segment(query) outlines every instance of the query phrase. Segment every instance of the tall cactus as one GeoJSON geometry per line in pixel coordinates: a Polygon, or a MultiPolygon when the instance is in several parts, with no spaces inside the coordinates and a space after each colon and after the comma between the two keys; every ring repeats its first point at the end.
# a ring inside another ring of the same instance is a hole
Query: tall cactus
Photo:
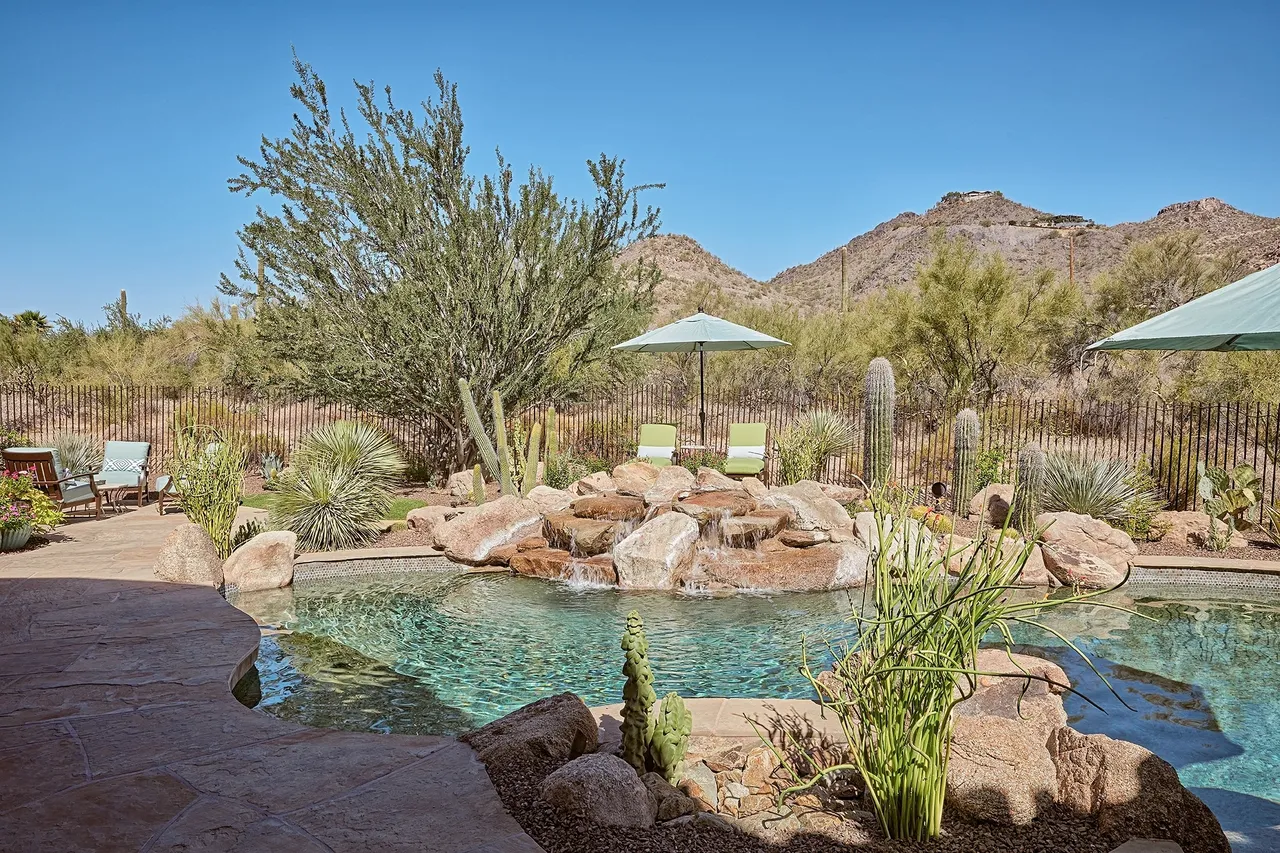
{"type": "Polygon", "coordinates": [[[470,384],[464,379],[459,379],[458,383],[466,421],[469,429],[479,451],[485,466],[496,479],[499,475],[500,466],[497,453],[485,429],[471,392],[470,384]]]}
{"type": "MultiPolygon", "coordinates": [[[[508,440],[503,403],[499,392],[495,390],[492,395],[493,430],[496,443],[490,439],[474,401],[469,383],[459,378],[458,383],[466,421],[485,467],[499,484],[502,494],[524,497],[536,486],[543,426],[535,422],[525,459],[524,472],[518,487],[515,481],[516,468],[508,440]]],[[[547,438],[549,452],[558,449],[558,438],[555,434],[555,413],[553,408],[548,408],[549,431],[547,438]]]]}
{"type": "Polygon", "coordinates": [[[523,477],[520,491],[521,495],[527,495],[537,484],[537,477],[542,436],[542,424],[534,423],[531,430],[526,456],[524,463],[523,477]]]}
{"type": "Polygon", "coordinates": [[[554,406],[548,406],[544,419],[545,427],[545,449],[544,453],[545,463],[548,467],[553,464],[559,452],[559,438],[557,416],[554,406]]]}
{"type": "Polygon", "coordinates": [[[471,496],[471,502],[476,506],[482,505],[486,499],[485,484],[480,464],[476,464],[473,469],[473,476],[471,496]]]}
{"type": "Polygon", "coordinates": [[[967,507],[977,491],[976,460],[979,446],[980,426],[978,415],[973,409],[967,408],[960,411],[955,417],[953,430],[954,448],[953,505],[957,512],[967,512],[967,507]]]}
{"type": "Polygon", "coordinates": [[[670,784],[676,784],[681,776],[681,765],[684,759],[692,729],[692,717],[681,697],[673,692],[663,697],[649,745],[650,765],[670,784]]]}
{"type": "Polygon", "coordinates": [[[1036,442],[1030,442],[1019,451],[1017,459],[1017,476],[1011,516],[1014,524],[1020,532],[1027,536],[1031,535],[1035,528],[1035,519],[1038,514],[1046,483],[1046,458],[1044,452],[1036,442]]]}
{"type": "Polygon", "coordinates": [[[894,411],[896,394],[893,370],[889,361],[881,356],[871,361],[866,374],[864,401],[864,445],[863,476],[869,487],[882,486],[890,479],[893,452],[894,411]]]}
{"type": "Polygon", "coordinates": [[[497,475],[503,494],[514,494],[513,465],[507,436],[504,409],[500,393],[495,389],[492,394],[493,419],[498,463],[498,470],[497,475]]]}
{"type": "Polygon", "coordinates": [[[650,710],[657,697],[652,685],[653,675],[647,656],[648,644],[644,631],[643,622],[638,612],[634,610],[627,614],[627,624],[621,640],[621,647],[626,654],[623,669],[626,680],[623,693],[624,701],[621,730],[623,758],[639,773],[646,772],[646,761],[653,723],[650,717],[650,710]]]}

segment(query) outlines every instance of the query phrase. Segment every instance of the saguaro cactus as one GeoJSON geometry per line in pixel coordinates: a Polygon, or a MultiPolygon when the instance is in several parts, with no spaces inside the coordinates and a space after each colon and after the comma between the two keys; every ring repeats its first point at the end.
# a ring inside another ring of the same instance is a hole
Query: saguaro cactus
{"type": "MultiPolygon", "coordinates": [[[[518,485],[515,481],[515,466],[508,439],[503,403],[499,392],[495,390],[492,395],[494,441],[490,440],[472,395],[469,383],[459,378],[458,383],[466,421],[484,464],[493,478],[499,483],[502,494],[524,497],[536,486],[540,451],[544,426],[534,422],[525,461],[523,477],[518,485]]],[[[551,433],[548,437],[548,451],[552,451],[553,445],[558,445],[558,436],[553,440],[555,417],[554,409],[548,409],[548,415],[551,433]]]]}
{"type": "Polygon", "coordinates": [[[1020,450],[1017,459],[1017,476],[1013,504],[1011,511],[1013,522],[1024,535],[1030,536],[1035,527],[1035,519],[1039,512],[1046,481],[1046,460],[1044,452],[1036,442],[1030,442],[1020,450]]]}
{"type": "Polygon", "coordinates": [[[967,408],[960,411],[955,417],[953,430],[954,448],[953,504],[956,512],[966,512],[969,503],[977,491],[975,464],[979,446],[980,428],[978,414],[972,409],[967,408]]]}
{"type": "Polygon", "coordinates": [[[476,464],[473,469],[473,476],[471,496],[471,502],[476,506],[482,505],[486,499],[485,484],[480,464],[476,464]]]}
{"type": "Polygon", "coordinates": [[[527,495],[537,484],[537,471],[539,463],[540,447],[542,440],[542,424],[534,423],[532,427],[524,464],[523,477],[520,489],[521,495],[527,495]]]}
{"type": "Polygon", "coordinates": [[[544,453],[545,464],[549,466],[553,464],[559,452],[559,438],[557,416],[554,406],[548,406],[544,419],[545,448],[544,453]]]}
{"type": "Polygon", "coordinates": [[[663,697],[655,726],[651,737],[649,754],[653,770],[661,774],[667,782],[674,785],[681,776],[681,765],[685,757],[692,728],[692,717],[681,697],[673,692],[663,697]]]}
{"type": "Polygon", "coordinates": [[[626,654],[623,670],[626,680],[623,693],[624,701],[621,730],[623,758],[639,773],[644,773],[653,723],[650,717],[650,710],[657,698],[652,686],[653,674],[647,657],[648,645],[643,626],[643,622],[638,612],[633,610],[627,616],[627,624],[621,640],[621,647],[626,654]]]}
{"type": "Polygon", "coordinates": [[[888,360],[878,356],[869,365],[865,381],[864,408],[864,444],[863,477],[871,487],[883,485],[889,480],[893,454],[894,413],[896,392],[893,370],[888,360]]]}

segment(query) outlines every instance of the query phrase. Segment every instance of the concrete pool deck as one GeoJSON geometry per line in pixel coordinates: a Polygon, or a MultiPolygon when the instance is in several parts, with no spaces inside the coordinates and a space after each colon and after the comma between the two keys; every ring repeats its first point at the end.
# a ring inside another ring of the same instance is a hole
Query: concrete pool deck
{"type": "Polygon", "coordinates": [[[230,687],[252,663],[261,637],[257,624],[211,589],[160,582],[151,569],[164,537],[185,518],[179,513],[161,517],[152,507],[65,526],[55,542],[30,551],[0,555],[0,848],[27,851],[414,851],[426,849],[456,853],[537,853],[542,850],[507,813],[472,749],[450,738],[367,734],[305,728],[245,707],[232,697],[230,687]]]}

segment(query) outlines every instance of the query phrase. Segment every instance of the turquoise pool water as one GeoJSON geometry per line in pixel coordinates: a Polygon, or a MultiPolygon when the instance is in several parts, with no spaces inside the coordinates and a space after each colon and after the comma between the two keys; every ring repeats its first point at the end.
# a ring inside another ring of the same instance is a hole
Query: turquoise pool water
{"type": "MultiPolygon", "coordinates": [[[[578,588],[505,575],[418,573],[312,582],[284,590],[238,596],[234,603],[264,622],[291,632],[264,637],[260,662],[263,709],[311,725],[410,733],[456,733],[499,717],[537,696],[572,689],[592,705],[618,701],[621,691],[619,636],[627,611],[637,608],[645,618],[658,692],[676,691],[686,696],[811,696],[797,670],[803,636],[842,637],[849,611],[861,605],[861,592],[699,598],[578,588]]],[[[1280,850],[1280,596],[1231,592],[1212,597],[1205,590],[1134,586],[1111,598],[1150,619],[1093,606],[1055,614],[1048,623],[1086,650],[1132,710],[1126,708],[1083,663],[1041,632],[1020,631],[1017,638],[1029,651],[1059,660],[1079,688],[1104,707],[1105,714],[1076,698],[1066,702],[1074,727],[1139,742],[1169,760],[1223,821],[1237,850],[1280,850]]]]}

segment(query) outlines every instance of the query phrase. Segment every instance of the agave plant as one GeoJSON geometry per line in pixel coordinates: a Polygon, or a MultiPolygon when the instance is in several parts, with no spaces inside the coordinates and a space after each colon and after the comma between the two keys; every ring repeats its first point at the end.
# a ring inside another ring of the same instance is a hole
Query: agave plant
{"type": "Polygon", "coordinates": [[[851,450],[856,440],[856,432],[853,423],[840,413],[824,410],[815,410],[802,416],[791,426],[778,436],[780,476],[785,483],[793,483],[805,479],[818,479],[830,458],[851,450]]]}
{"type": "Polygon", "coordinates": [[[1116,523],[1123,523],[1135,510],[1143,510],[1160,504],[1154,493],[1139,487],[1132,468],[1125,462],[1113,459],[1089,460],[1070,454],[1053,454],[1046,457],[1046,478],[1043,505],[1046,511],[1069,511],[1116,523]]]}
{"type": "Polygon", "coordinates": [[[376,524],[390,508],[391,496],[387,490],[372,487],[367,479],[344,465],[294,464],[281,475],[278,491],[269,511],[269,526],[275,529],[290,530],[297,534],[299,548],[311,551],[357,548],[371,541],[380,532],[376,524]]]}
{"type": "Polygon", "coordinates": [[[293,464],[299,468],[322,467],[332,470],[342,469],[352,476],[362,479],[370,486],[377,489],[391,489],[400,482],[405,470],[404,458],[389,435],[378,427],[362,422],[338,421],[315,428],[302,439],[292,457],[293,464]]]}

